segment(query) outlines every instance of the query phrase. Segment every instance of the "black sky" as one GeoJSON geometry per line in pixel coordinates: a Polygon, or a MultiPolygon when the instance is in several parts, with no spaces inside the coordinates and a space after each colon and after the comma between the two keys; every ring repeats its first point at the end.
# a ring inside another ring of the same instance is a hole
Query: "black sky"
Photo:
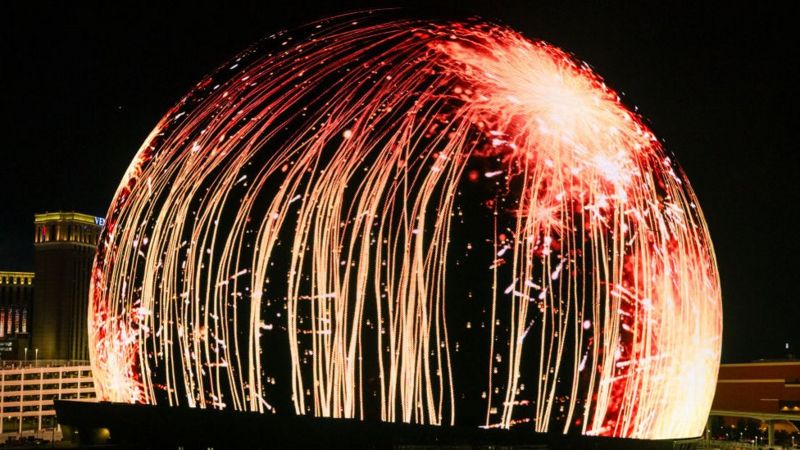
{"type": "Polygon", "coordinates": [[[798,115],[797,11],[754,4],[738,7],[706,2],[687,3],[633,2],[628,3],[507,1],[350,2],[338,4],[295,0],[241,3],[227,1],[208,8],[192,2],[181,6],[115,2],[4,4],[0,16],[0,107],[2,111],[0,150],[0,270],[30,270],[32,265],[33,213],[69,209],[103,216],[118,182],[141,142],[164,112],[206,74],[252,42],[272,32],[340,12],[383,6],[413,6],[424,15],[432,2],[438,16],[464,17],[474,14],[512,26],[530,37],[546,39],[588,62],[641,113],[686,170],[703,207],[716,248],[723,285],[724,325],[723,361],[730,362],[781,356],[786,341],[800,354],[800,302],[797,298],[799,239],[797,231],[800,168],[797,143],[798,115]]]}

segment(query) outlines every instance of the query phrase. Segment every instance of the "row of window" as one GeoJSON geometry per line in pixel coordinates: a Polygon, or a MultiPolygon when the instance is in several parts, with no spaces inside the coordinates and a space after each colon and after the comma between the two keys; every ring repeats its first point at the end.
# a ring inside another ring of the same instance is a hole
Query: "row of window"
{"type": "MultiPolygon", "coordinates": [[[[13,395],[2,397],[0,397],[0,405],[5,404],[20,402],[20,397],[22,402],[26,402],[44,400],[53,400],[59,398],[59,393],[41,393],[25,395],[22,396],[18,395],[13,395]]],[[[61,393],[61,398],[65,398],[66,395],[73,395],[76,393],[61,393]]],[[[92,391],[80,393],[82,394],[88,395],[94,392],[92,391]]],[[[87,388],[91,388],[91,386],[87,386],[87,388]]]]}
{"type": "Polygon", "coordinates": [[[58,385],[47,385],[41,389],[37,388],[33,389],[30,388],[26,389],[20,389],[20,386],[7,386],[2,393],[0,391],[0,401],[4,398],[8,399],[9,397],[22,392],[50,393],[55,392],[80,389],[93,389],[94,385],[90,382],[78,384],[74,383],[63,385],[59,388],[58,385]]]}
{"type": "Polygon", "coordinates": [[[39,372],[25,373],[24,375],[19,373],[2,375],[2,382],[21,380],[19,379],[30,380],[49,379],[91,377],[91,373],[88,369],[83,371],[45,372],[39,372]]]}
{"type": "MultiPolygon", "coordinates": [[[[0,415],[4,414],[37,411],[48,411],[54,409],[54,405],[51,398],[51,402],[39,405],[9,406],[0,404],[0,415]]],[[[94,395],[90,393],[84,393],[82,394],[66,394],[61,396],[61,399],[65,400],[84,399],[93,399],[94,395]]]]}
{"type": "Polygon", "coordinates": [[[69,389],[80,387],[92,387],[94,382],[90,379],[75,379],[73,380],[62,380],[67,382],[57,383],[50,382],[38,383],[25,382],[18,384],[4,384],[0,383],[0,396],[5,392],[13,392],[22,390],[33,391],[46,390],[69,389]]]}
{"type": "Polygon", "coordinates": [[[21,421],[19,417],[2,417],[2,433],[17,433],[21,431],[29,431],[41,429],[51,429],[57,426],[55,414],[52,415],[45,415],[38,417],[34,416],[30,417],[23,417],[21,421]],[[39,422],[41,419],[41,427],[39,422]]]}
{"type": "Polygon", "coordinates": [[[11,336],[15,336],[19,334],[24,334],[28,333],[28,312],[26,306],[0,306],[0,337],[11,336]]]}
{"type": "Polygon", "coordinates": [[[57,223],[49,223],[45,224],[37,225],[35,240],[36,243],[41,243],[53,241],[62,241],[77,242],[96,245],[99,238],[100,229],[81,224],[57,223]]]}
{"type": "Polygon", "coordinates": [[[5,272],[0,274],[0,285],[32,285],[34,278],[34,273],[13,273],[5,272]]]}

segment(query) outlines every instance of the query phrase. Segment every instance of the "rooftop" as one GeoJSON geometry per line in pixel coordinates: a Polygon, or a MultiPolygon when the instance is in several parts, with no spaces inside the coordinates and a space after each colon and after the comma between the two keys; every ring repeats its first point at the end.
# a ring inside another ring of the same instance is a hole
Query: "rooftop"
{"type": "Polygon", "coordinates": [[[105,224],[105,218],[74,212],[47,212],[49,213],[35,214],[33,223],[38,224],[50,222],[74,222],[88,225],[101,226],[105,224]]]}

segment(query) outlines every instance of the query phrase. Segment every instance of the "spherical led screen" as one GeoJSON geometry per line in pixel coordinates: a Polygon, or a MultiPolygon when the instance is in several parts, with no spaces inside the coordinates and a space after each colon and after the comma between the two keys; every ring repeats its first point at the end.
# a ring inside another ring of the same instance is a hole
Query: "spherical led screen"
{"type": "Polygon", "coordinates": [[[458,22],[409,20],[380,21],[367,13],[318,22],[296,32],[275,34],[248,49],[201,82],[160,120],[126,171],[110,208],[93,270],[89,314],[90,353],[102,400],[431,424],[461,424],[640,438],[700,436],[714,393],[721,343],[721,298],[714,253],[701,210],[686,178],[650,130],[587,65],[548,43],[529,40],[511,29],[478,20],[458,22]]]}

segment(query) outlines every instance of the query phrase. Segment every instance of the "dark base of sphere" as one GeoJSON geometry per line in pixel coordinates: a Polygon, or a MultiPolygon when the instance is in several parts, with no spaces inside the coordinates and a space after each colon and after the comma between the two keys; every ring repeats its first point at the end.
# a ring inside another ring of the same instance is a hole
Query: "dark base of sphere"
{"type": "Polygon", "coordinates": [[[549,449],[638,450],[694,450],[701,439],[663,440],[646,440],[538,433],[520,428],[508,430],[452,426],[433,426],[293,416],[159,406],[122,404],[106,402],[94,403],[55,400],[55,409],[66,440],[71,440],[81,448],[93,448],[99,444],[104,448],[130,449],[134,448],[233,449],[254,448],[277,449],[418,450],[448,449],[515,450],[549,449]]]}

